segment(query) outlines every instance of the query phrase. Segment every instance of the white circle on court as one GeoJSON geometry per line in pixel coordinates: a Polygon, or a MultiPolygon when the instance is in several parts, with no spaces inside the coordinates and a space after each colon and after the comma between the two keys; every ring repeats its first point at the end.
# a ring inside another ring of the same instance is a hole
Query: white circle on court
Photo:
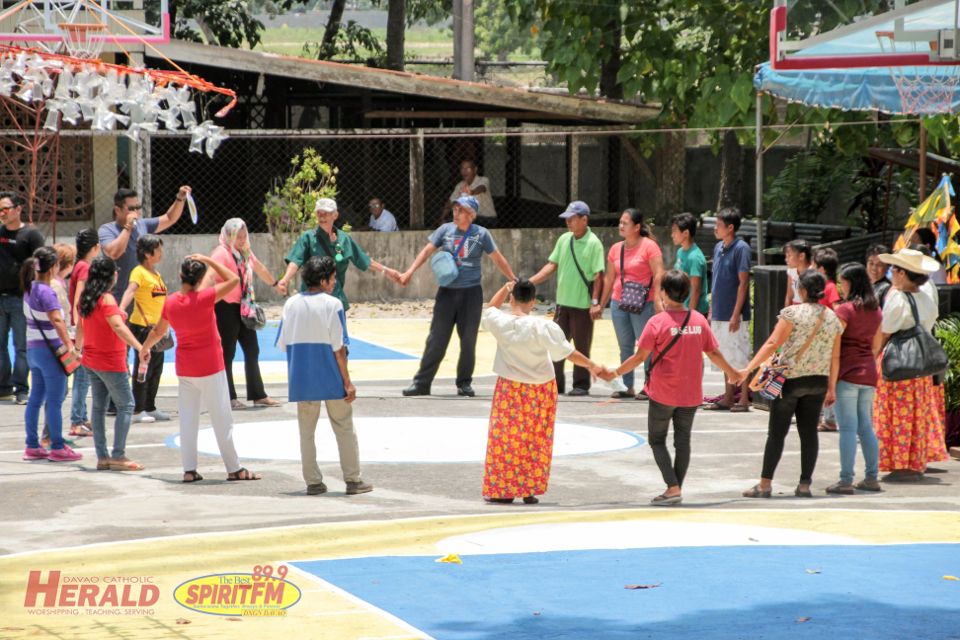
{"type": "MultiPolygon", "coordinates": [[[[484,462],[489,418],[408,417],[354,417],[354,423],[359,442],[361,460],[368,463],[385,462],[484,462]]],[[[233,439],[239,456],[243,458],[289,460],[300,461],[299,432],[297,420],[270,421],[237,423],[233,428],[233,439]]],[[[629,432],[593,426],[557,423],[555,427],[554,456],[598,453],[627,449],[643,443],[643,439],[629,432]]],[[[327,417],[324,413],[317,424],[316,439],[318,459],[325,462],[338,462],[336,441],[327,417]]],[[[199,432],[198,449],[200,453],[220,456],[213,430],[206,427],[199,432]]],[[[180,446],[180,435],[172,439],[173,446],[180,446]]]]}

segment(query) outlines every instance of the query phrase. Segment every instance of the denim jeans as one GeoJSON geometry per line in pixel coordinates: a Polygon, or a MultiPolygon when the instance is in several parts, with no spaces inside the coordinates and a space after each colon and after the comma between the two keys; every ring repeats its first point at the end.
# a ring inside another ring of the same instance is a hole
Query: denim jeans
{"type": "Polygon", "coordinates": [[[46,345],[39,347],[30,348],[27,352],[33,383],[25,411],[26,444],[27,448],[39,448],[38,433],[40,410],[43,405],[46,424],[53,449],[62,449],[64,445],[62,434],[62,405],[66,395],[67,385],[67,377],[58,360],[46,345]]]}
{"type": "Polygon", "coordinates": [[[851,484],[854,478],[857,443],[858,438],[864,458],[866,479],[873,480],[878,479],[878,461],[879,457],[878,442],[873,428],[872,419],[873,403],[875,387],[840,381],[837,383],[835,412],[839,431],[839,447],[841,468],[840,475],[841,482],[851,484]]]}
{"type": "Polygon", "coordinates": [[[21,297],[10,295],[0,295],[0,392],[7,393],[20,392],[25,393],[29,391],[27,379],[29,367],[26,354],[26,320],[23,310],[23,301],[21,297]],[[9,341],[9,334],[12,329],[15,354],[12,369],[8,345],[9,341]]]}
{"type": "Polygon", "coordinates": [[[85,367],[81,365],[74,372],[73,376],[72,393],[71,414],[70,419],[72,425],[84,424],[88,420],[87,403],[87,396],[90,386],[90,377],[89,370],[85,367]]]}
{"type": "MultiPolygon", "coordinates": [[[[617,301],[611,299],[611,315],[620,352],[620,359],[621,363],[625,361],[636,352],[637,342],[648,320],[652,317],[654,309],[653,302],[649,301],[645,304],[642,313],[635,314],[620,310],[617,301]]],[[[630,371],[622,376],[624,384],[629,388],[634,388],[634,372],[630,371]]],[[[645,362],[644,368],[645,372],[648,366],[645,362]]]]}
{"type": "Polygon", "coordinates": [[[130,374],[126,372],[101,371],[94,369],[89,370],[92,393],[92,426],[94,442],[98,460],[103,460],[111,457],[115,459],[124,457],[126,440],[132,417],[134,401],[130,384],[130,374]],[[111,398],[117,409],[114,427],[114,435],[112,455],[108,455],[106,440],[105,419],[107,404],[111,398]]]}

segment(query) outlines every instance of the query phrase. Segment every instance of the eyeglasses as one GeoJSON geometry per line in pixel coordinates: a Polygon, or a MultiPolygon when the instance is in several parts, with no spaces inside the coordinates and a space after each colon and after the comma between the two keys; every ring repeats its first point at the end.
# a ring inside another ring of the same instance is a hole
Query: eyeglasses
{"type": "Polygon", "coordinates": [[[0,207],[0,213],[4,213],[8,211],[12,210],[16,208],[16,205],[12,205],[4,207],[0,207]]]}
{"type": "Polygon", "coordinates": [[[373,209],[378,209],[382,207],[382,205],[380,204],[375,204],[373,203],[368,205],[368,208],[373,209]]]}
{"type": "Polygon", "coordinates": [[[127,211],[138,211],[143,209],[142,205],[128,205],[126,208],[127,211]]]}

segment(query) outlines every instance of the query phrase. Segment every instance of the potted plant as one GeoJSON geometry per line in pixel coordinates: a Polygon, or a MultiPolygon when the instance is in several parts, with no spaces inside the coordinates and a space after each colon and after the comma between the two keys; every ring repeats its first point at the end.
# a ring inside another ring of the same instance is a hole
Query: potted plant
{"type": "Polygon", "coordinates": [[[949,364],[943,380],[946,416],[946,439],[948,447],[960,447],[960,314],[953,313],[939,319],[934,327],[934,334],[942,345],[948,357],[949,364]]]}

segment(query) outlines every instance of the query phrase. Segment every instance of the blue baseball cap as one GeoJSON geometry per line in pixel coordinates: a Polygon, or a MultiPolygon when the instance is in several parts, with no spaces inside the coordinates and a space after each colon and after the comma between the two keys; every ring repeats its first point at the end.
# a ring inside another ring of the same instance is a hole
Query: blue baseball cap
{"type": "Polygon", "coordinates": [[[472,196],[467,195],[459,197],[455,201],[455,203],[468,208],[472,210],[476,213],[480,212],[479,211],[479,204],[476,198],[472,196]]]}
{"type": "Polygon", "coordinates": [[[585,216],[590,216],[591,212],[589,207],[584,201],[573,201],[568,205],[566,209],[559,217],[562,219],[567,219],[576,215],[585,216]]]}

